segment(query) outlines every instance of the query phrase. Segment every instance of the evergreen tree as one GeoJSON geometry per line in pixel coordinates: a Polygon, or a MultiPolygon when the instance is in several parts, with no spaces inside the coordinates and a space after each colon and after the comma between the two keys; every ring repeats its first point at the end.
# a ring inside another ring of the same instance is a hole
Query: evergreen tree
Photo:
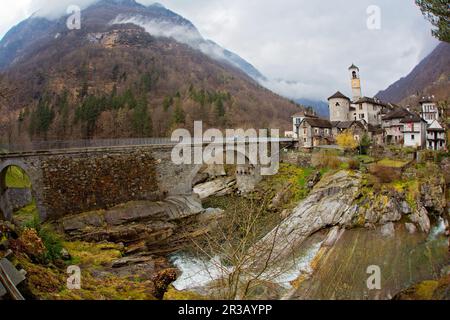
{"type": "Polygon", "coordinates": [[[431,23],[435,28],[432,32],[433,35],[441,41],[450,42],[450,11],[449,4],[448,0],[416,0],[416,3],[420,8],[423,14],[431,23]]]}
{"type": "Polygon", "coordinates": [[[144,95],[138,102],[135,108],[134,108],[132,117],[133,127],[135,134],[140,137],[147,137],[151,135],[152,126],[151,119],[150,115],[148,111],[148,104],[147,99],[144,95]]]}
{"type": "Polygon", "coordinates": [[[175,110],[173,116],[173,120],[175,124],[184,124],[185,122],[185,114],[180,101],[178,101],[176,105],[175,110]]]}

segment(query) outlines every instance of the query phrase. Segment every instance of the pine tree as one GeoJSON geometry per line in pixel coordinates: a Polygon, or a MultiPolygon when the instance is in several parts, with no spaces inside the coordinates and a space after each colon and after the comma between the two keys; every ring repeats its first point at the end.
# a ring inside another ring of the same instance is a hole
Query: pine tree
{"type": "Polygon", "coordinates": [[[423,14],[431,23],[435,28],[432,32],[433,35],[441,41],[450,42],[450,15],[449,4],[448,0],[416,0],[416,3],[420,8],[423,14]]]}

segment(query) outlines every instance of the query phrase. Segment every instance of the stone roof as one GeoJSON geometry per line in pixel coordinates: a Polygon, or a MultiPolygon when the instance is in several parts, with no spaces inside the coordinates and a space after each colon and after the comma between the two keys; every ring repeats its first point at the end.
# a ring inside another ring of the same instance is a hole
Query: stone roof
{"type": "Polygon", "coordinates": [[[321,128],[332,128],[332,125],[330,121],[328,120],[317,118],[305,118],[303,121],[307,123],[312,127],[321,128]]]}
{"type": "Polygon", "coordinates": [[[423,122],[421,121],[426,122],[423,118],[418,115],[414,113],[410,112],[410,114],[404,117],[400,122],[401,123],[410,123],[415,122],[413,123],[423,122]]]}
{"type": "Polygon", "coordinates": [[[349,68],[349,70],[354,69],[360,70],[359,69],[359,68],[352,63],[352,64],[349,68]]]}
{"type": "Polygon", "coordinates": [[[361,127],[361,128],[365,128],[363,124],[359,121],[336,121],[332,123],[332,126],[337,128],[339,129],[343,129],[343,130],[351,128],[354,124],[355,124],[361,127]]]}
{"type": "Polygon", "coordinates": [[[369,104],[379,105],[384,107],[388,107],[388,104],[379,100],[376,98],[364,97],[362,97],[355,102],[354,103],[354,104],[371,103],[369,104]]]}
{"type": "Polygon", "coordinates": [[[425,96],[427,97],[423,97],[421,98],[419,103],[423,104],[424,103],[433,103],[434,101],[434,96],[425,96]]]}
{"type": "Polygon", "coordinates": [[[314,114],[310,113],[306,111],[303,111],[299,112],[293,115],[292,118],[304,117],[317,118],[319,118],[314,114]]]}
{"type": "Polygon", "coordinates": [[[349,98],[343,94],[339,91],[338,90],[335,94],[328,98],[328,100],[340,98],[341,99],[345,99],[350,101],[350,98],[349,98]]]}
{"type": "Polygon", "coordinates": [[[407,116],[411,115],[411,112],[410,112],[404,108],[397,108],[387,113],[383,118],[383,120],[402,119],[407,116]]]}
{"type": "Polygon", "coordinates": [[[371,132],[375,133],[379,133],[383,132],[382,126],[380,125],[376,125],[368,124],[368,131],[371,132]]]}

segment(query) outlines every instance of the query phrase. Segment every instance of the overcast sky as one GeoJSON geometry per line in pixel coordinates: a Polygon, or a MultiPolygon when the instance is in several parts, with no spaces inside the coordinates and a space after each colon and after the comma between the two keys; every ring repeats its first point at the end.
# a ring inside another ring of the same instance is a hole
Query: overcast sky
{"type": "MultiPolygon", "coordinates": [[[[163,5],[193,22],[203,36],[238,54],[251,63],[269,79],[268,86],[280,93],[292,98],[301,97],[324,100],[337,90],[351,95],[348,68],[353,62],[360,67],[364,95],[372,96],[403,76],[407,75],[417,63],[433,50],[438,42],[431,35],[430,26],[412,0],[327,0],[321,1],[299,0],[159,0],[163,5]],[[375,5],[381,9],[381,29],[371,30],[367,27],[367,7],[375,5]]],[[[0,38],[12,27],[38,10],[45,16],[53,18],[64,12],[68,4],[77,4],[86,5],[96,0],[15,0],[3,5],[0,11],[0,38]]],[[[144,4],[152,4],[154,0],[138,0],[144,4]]]]}

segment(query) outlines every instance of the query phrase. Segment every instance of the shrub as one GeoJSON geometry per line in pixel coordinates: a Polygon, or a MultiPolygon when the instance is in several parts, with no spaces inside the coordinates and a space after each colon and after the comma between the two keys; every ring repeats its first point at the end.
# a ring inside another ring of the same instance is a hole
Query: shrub
{"type": "Polygon", "coordinates": [[[344,131],[343,133],[339,134],[336,138],[337,144],[346,151],[351,151],[355,150],[358,146],[358,142],[355,139],[351,131],[344,131]]]}
{"type": "Polygon", "coordinates": [[[376,164],[369,167],[369,172],[373,175],[378,178],[378,180],[382,183],[390,183],[394,181],[399,180],[401,176],[400,170],[397,169],[392,167],[384,166],[377,164],[376,164]]]}
{"type": "Polygon", "coordinates": [[[325,152],[321,152],[314,154],[312,157],[312,163],[314,167],[320,168],[339,169],[341,165],[341,161],[340,161],[338,156],[325,152]]]}
{"type": "Polygon", "coordinates": [[[355,159],[350,159],[348,162],[348,168],[351,170],[359,170],[360,166],[360,164],[359,160],[355,159]]]}

